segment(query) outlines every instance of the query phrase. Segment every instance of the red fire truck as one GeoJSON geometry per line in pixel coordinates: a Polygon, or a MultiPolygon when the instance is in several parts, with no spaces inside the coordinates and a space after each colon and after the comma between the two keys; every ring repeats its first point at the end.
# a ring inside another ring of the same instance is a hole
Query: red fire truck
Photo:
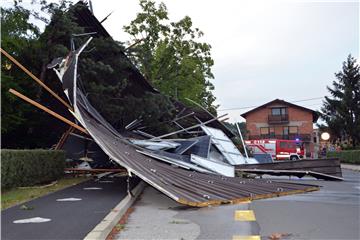
{"type": "Polygon", "coordinates": [[[274,160],[295,160],[303,158],[304,152],[303,142],[299,140],[288,140],[268,139],[263,139],[259,140],[246,140],[245,143],[247,147],[254,154],[270,154],[274,160]]]}

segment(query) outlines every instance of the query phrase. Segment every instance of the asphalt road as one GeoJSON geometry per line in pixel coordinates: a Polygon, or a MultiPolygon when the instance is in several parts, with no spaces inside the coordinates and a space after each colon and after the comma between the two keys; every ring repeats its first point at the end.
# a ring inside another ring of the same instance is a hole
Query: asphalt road
{"type": "Polygon", "coordinates": [[[74,239],[83,239],[123,198],[126,194],[126,177],[116,177],[112,178],[102,179],[99,181],[90,180],[85,182],[25,203],[26,206],[33,208],[32,210],[23,210],[18,206],[1,211],[1,239],[74,239]],[[14,221],[26,219],[36,217],[50,219],[50,221],[41,223],[14,223],[14,221]],[[57,201],[58,199],[76,198],[79,201],[57,201]]]}
{"type": "Polygon", "coordinates": [[[260,229],[260,234],[265,239],[277,232],[288,236],[283,239],[335,239],[339,240],[346,239],[360,239],[360,173],[353,171],[343,169],[343,176],[346,180],[342,182],[320,181],[307,179],[295,181],[310,184],[317,184],[323,187],[319,191],[297,195],[255,201],[250,204],[250,208],[255,212],[260,229]]]}
{"type": "MultiPolygon", "coordinates": [[[[320,191],[255,201],[237,205],[229,205],[201,208],[191,208],[183,206],[168,198],[151,187],[147,188],[135,206],[134,211],[130,216],[124,230],[117,235],[117,239],[235,239],[239,239],[243,236],[258,236],[262,239],[294,239],[298,240],[303,239],[360,239],[359,229],[360,223],[359,219],[360,213],[360,173],[343,169],[345,181],[339,182],[316,180],[309,178],[300,179],[293,177],[290,181],[313,184],[323,186],[320,191]],[[255,221],[240,221],[235,217],[237,211],[250,210],[255,216],[255,221]]],[[[289,181],[289,178],[271,178],[281,181],[289,181]]]]}

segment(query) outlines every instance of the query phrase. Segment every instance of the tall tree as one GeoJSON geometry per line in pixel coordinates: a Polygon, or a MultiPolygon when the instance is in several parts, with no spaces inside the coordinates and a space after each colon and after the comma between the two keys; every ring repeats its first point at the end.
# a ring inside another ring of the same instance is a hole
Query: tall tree
{"type": "MultiPolygon", "coordinates": [[[[87,95],[91,102],[108,121],[120,128],[137,118],[141,117],[144,124],[150,128],[155,128],[161,131],[166,130],[154,125],[160,121],[165,121],[172,117],[174,108],[168,97],[158,94],[148,93],[138,89],[134,67],[124,55],[124,48],[121,42],[114,41],[111,37],[96,36],[80,57],[79,72],[79,86],[87,95]]],[[[59,95],[66,98],[62,90],[60,82],[54,72],[45,67],[53,58],[66,56],[70,50],[73,34],[83,33],[84,29],[77,24],[76,12],[88,6],[82,3],[73,5],[66,1],[61,1],[57,4],[41,1],[39,3],[43,12],[47,13],[50,19],[43,19],[37,13],[23,8],[17,5],[12,8],[2,10],[2,47],[8,51],[59,95]],[[46,24],[45,29],[42,33],[28,21],[31,16],[39,18],[46,24]]],[[[62,115],[70,119],[74,118],[69,111],[48,93],[44,91],[19,69],[5,59],[2,63],[2,109],[3,117],[2,122],[3,146],[10,148],[27,148],[50,147],[57,141],[67,126],[41,111],[15,97],[7,92],[9,88],[14,88],[62,115]],[[18,136],[23,136],[20,140],[18,136]]],[[[79,46],[86,40],[87,36],[74,38],[75,45],[79,46]]]]}
{"type": "MultiPolygon", "coordinates": [[[[74,24],[71,18],[71,13],[67,10],[70,5],[68,1],[62,0],[57,3],[48,3],[44,0],[35,0],[31,3],[38,6],[34,8],[25,9],[22,5],[21,1],[14,1],[14,6],[7,9],[2,9],[2,47],[12,55],[36,76],[37,76],[52,89],[64,98],[60,83],[53,72],[47,70],[46,66],[53,58],[67,54],[70,46],[70,38],[72,33],[81,32],[81,28],[74,24]],[[42,34],[37,27],[31,21],[34,17],[42,21],[46,24],[45,30],[42,34]],[[36,10],[32,10],[40,7],[42,12],[51,18],[49,19],[42,17],[36,10]]],[[[67,126],[63,123],[54,119],[46,113],[28,104],[8,93],[8,88],[14,88],[36,101],[71,119],[72,116],[67,109],[45,91],[28,76],[18,68],[14,66],[4,57],[4,63],[2,67],[1,89],[2,93],[2,146],[9,148],[47,148],[56,143],[67,126]]]]}
{"type": "MultiPolygon", "coordinates": [[[[27,104],[19,100],[7,91],[12,87],[19,91],[24,92],[28,95],[35,95],[39,88],[28,76],[21,71],[9,60],[2,55],[1,72],[1,102],[2,122],[1,126],[2,142],[2,147],[15,147],[24,145],[27,146],[27,136],[31,135],[32,127],[37,124],[38,118],[40,113],[27,104]],[[31,114],[35,118],[27,119],[31,114]],[[22,137],[18,138],[20,134],[22,137]]],[[[28,68],[33,71],[36,62],[32,56],[36,55],[33,47],[39,36],[39,29],[29,21],[31,15],[30,11],[16,4],[14,7],[9,9],[1,8],[1,47],[10,54],[14,56],[18,61],[30,63],[28,68]]]]}
{"type": "Polygon", "coordinates": [[[135,119],[141,118],[145,126],[154,130],[158,122],[167,120],[171,118],[173,113],[174,108],[167,96],[151,93],[140,89],[141,86],[136,85],[135,80],[133,75],[134,67],[123,54],[123,47],[121,43],[115,41],[110,38],[95,38],[88,48],[93,50],[81,55],[79,67],[80,77],[79,83],[84,89],[93,105],[111,124],[120,129],[135,119]]]}
{"type": "Polygon", "coordinates": [[[337,80],[333,81],[333,87],[327,87],[332,97],[326,97],[322,108],[321,109],[321,116],[335,135],[339,137],[344,136],[352,138],[352,145],[355,146],[360,143],[360,66],[356,63],[356,59],[349,55],[346,61],[343,62],[342,70],[334,74],[337,80]]]}
{"type": "Polygon", "coordinates": [[[141,11],[129,25],[124,26],[124,30],[131,35],[136,43],[130,50],[129,53],[136,64],[147,79],[151,82],[163,93],[175,99],[185,102],[185,98],[189,98],[199,103],[216,115],[216,106],[214,106],[215,98],[211,91],[215,88],[210,81],[214,77],[210,69],[214,63],[211,57],[211,45],[199,41],[203,34],[198,28],[194,28],[191,18],[187,16],[177,22],[170,22],[166,6],[161,2],[158,6],[152,0],[140,0],[141,11]]]}

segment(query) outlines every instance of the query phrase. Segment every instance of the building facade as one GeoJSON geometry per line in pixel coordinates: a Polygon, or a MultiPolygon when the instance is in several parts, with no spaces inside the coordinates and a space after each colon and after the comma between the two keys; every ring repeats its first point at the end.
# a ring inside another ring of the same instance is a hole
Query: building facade
{"type": "Polygon", "coordinates": [[[272,101],[240,115],[246,119],[247,137],[249,140],[266,139],[274,139],[297,140],[303,141],[307,157],[312,157],[314,152],[313,133],[313,124],[318,120],[318,114],[313,110],[278,99],[272,101]]]}

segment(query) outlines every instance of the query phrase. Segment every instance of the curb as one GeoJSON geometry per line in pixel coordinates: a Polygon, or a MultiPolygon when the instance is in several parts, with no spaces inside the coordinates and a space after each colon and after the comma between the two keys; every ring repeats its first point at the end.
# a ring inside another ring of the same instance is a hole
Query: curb
{"type": "Polygon", "coordinates": [[[120,220],[121,218],[142,192],[146,184],[146,183],[142,181],[131,191],[133,195],[133,196],[129,195],[129,194],[113,209],[111,211],[93,230],[88,233],[84,239],[85,240],[102,239],[106,239],[106,238],[110,233],[115,226],[120,220]]]}

